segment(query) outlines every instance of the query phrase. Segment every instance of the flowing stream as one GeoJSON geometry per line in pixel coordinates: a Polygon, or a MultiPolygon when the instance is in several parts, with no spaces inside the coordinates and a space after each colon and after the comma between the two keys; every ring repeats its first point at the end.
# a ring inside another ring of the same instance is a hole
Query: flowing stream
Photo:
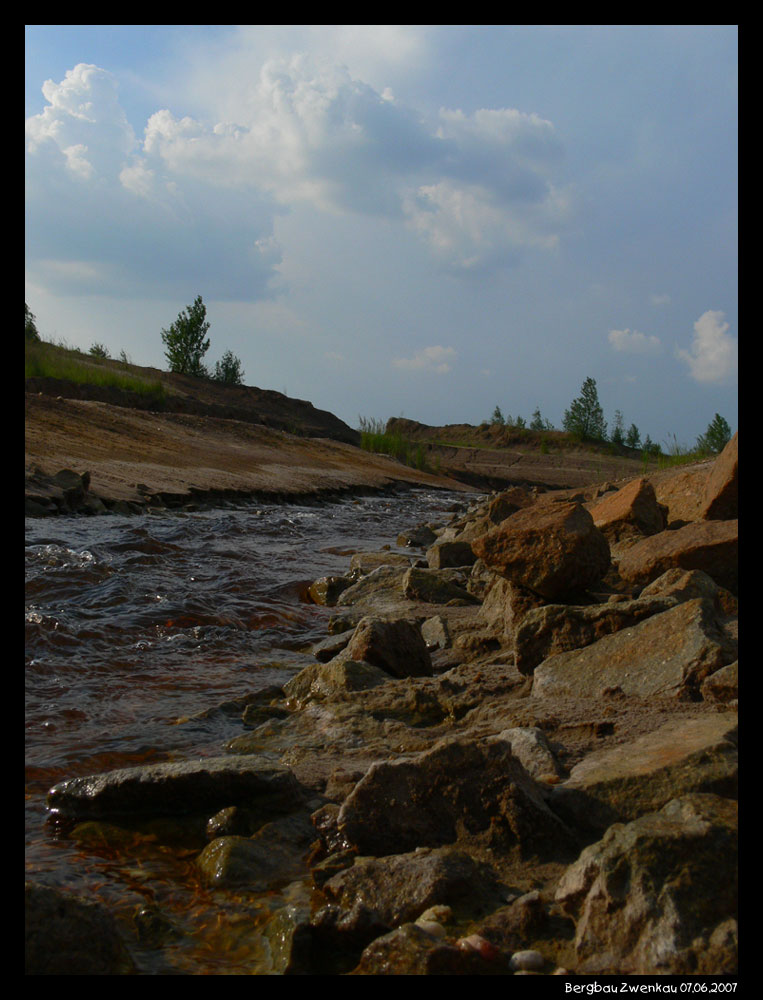
{"type": "Polygon", "coordinates": [[[26,876],[38,882],[67,888],[107,903],[122,923],[141,968],[152,974],[268,974],[268,958],[259,929],[273,910],[289,901],[288,896],[212,892],[199,884],[194,863],[198,845],[172,844],[149,827],[135,831],[85,824],[65,834],[46,821],[45,793],[60,780],[136,764],[220,754],[225,741],[243,730],[221,714],[178,723],[209,708],[285,680],[310,661],[309,646],[324,637],[331,610],[312,604],[307,597],[307,585],[320,576],[347,572],[351,553],[393,545],[399,532],[421,522],[444,522],[465,504],[463,495],[416,490],[403,493],[319,505],[240,505],[204,510],[154,513],[133,517],[68,517],[26,520],[25,706],[26,714],[26,876]],[[172,928],[151,925],[154,911],[170,916],[172,928]]]}

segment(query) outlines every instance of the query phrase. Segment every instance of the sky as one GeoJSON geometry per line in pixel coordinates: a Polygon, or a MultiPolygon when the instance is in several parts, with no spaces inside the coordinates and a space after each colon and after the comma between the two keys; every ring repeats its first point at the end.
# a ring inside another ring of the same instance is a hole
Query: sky
{"type": "Polygon", "coordinates": [[[85,350],[97,343],[137,364],[168,369],[161,334],[200,294],[210,323],[208,369],[229,350],[241,360],[246,383],[308,400],[351,424],[400,416],[430,424],[480,423],[495,412],[529,421],[536,410],[557,428],[588,377],[594,379],[610,430],[618,413],[663,447],[692,445],[718,412],[737,430],[738,30],[733,25],[29,25],[25,28],[25,296],[43,338],[85,350]]]}

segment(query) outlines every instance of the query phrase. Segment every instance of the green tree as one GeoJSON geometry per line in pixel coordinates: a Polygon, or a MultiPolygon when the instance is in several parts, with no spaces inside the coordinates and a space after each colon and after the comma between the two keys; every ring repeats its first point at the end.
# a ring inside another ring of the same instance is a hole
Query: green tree
{"type": "Polygon", "coordinates": [[[89,354],[94,357],[100,359],[108,359],[110,356],[107,348],[102,343],[94,343],[89,350],[89,354]]]}
{"type": "Polygon", "coordinates": [[[491,418],[491,423],[503,426],[505,423],[505,419],[498,405],[497,404],[491,418]]]}
{"type": "Polygon", "coordinates": [[[640,432],[635,424],[631,424],[625,438],[625,443],[627,447],[636,449],[640,447],[640,432]]]}
{"type": "Polygon", "coordinates": [[[25,340],[37,342],[41,340],[36,325],[36,318],[25,302],[25,340]]]}
{"type": "Polygon", "coordinates": [[[606,436],[606,423],[603,418],[603,411],[599,403],[597,388],[595,380],[589,377],[583,384],[580,397],[573,401],[569,409],[565,411],[563,421],[564,429],[581,440],[603,440],[606,436]]]}
{"type": "Polygon", "coordinates": [[[547,420],[542,417],[540,409],[536,408],[532,415],[531,422],[529,426],[531,430],[538,431],[549,430],[553,430],[553,426],[550,421],[547,420]]]}
{"type": "Polygon", "coordinates": [[[611,441],[616,445],[621,446],[625,443],[624,424],[624,420],[622,412],[618,410],[615,411],[613,430],[611,434],[611,441]]]}
{"type": "Polygon", "coordinates": [[[181,312],[168,330],[162,329],[161,334],[170,371],[177,373],[201,377],[208,377],[208,372],[201,360],[211,344],[209,339],[204,340],[210,325],[206,320],[206,311],[201,296],[197,296],[193,304],[181,312]]]}
{"type": "Polygon", "coordinates": [[[697,450],[702,451],[716,453],[721,452],[731,437],[731,429],[728,423],[720,414],[716,413],[713,420],[708,426],[704,435],[700,435],[697,439],[697,450]]]}
{"type": "Polygon", "coordinates": [[[652,442],[648,433],[643,443],[642,454],[646,456],[656,456],[661,454],[661,448],[659,444],[660,443],[652,442]]]}
{"type": "Polygon", "coordinates": [[[221,361],[216,362],[214,378],[216,380],[229,385],[239,385],[243,384],[244,372],[241,365],[241,361],[229,350],[224,353],[221,361]]]}

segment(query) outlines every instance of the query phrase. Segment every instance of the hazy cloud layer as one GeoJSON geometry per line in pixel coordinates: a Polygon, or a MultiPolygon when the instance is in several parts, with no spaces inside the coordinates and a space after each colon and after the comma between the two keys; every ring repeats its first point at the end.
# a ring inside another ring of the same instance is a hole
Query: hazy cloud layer
{"type": "Polygon", "coordinates": [[[401,358],[393,360],[393,366],[401,370],[433,372],[437,374],[447,374],[451,369],[451,363],[456,357],[456,352],[454,348],[435,345],[418,350],[411,358],[401,358]]]}

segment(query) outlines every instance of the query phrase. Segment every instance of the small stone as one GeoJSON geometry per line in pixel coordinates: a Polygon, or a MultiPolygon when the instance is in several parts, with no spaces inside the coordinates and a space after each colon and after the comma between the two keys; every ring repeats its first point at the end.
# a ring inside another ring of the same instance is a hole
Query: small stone
{"type": "Polygon", "coordinates": [[[509,963],[512,970],[517,971],[539,971],[545,963],[545,959],[538,951],[532,950],[525,950],[514,953],[511,958],[509,963]]]}

